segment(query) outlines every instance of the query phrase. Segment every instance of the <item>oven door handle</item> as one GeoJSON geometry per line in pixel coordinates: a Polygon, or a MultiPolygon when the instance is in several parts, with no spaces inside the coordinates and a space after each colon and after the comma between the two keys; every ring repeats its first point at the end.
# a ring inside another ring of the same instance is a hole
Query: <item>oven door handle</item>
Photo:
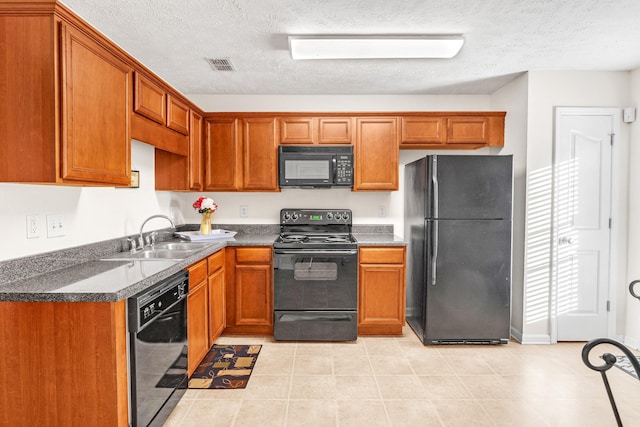
{"type": "Polygon", "coordinates": [[[278,320],[281,322],[289,322],[312,321],[329,321],[333,322],[340,321],[351,321],[354,315],[349,315],[347,314],[330,316],[332,315],[328,315],[298,314],[294,315],[288,314],[283,314],[278,320]]]}
{"type": "Polygon", "coordinates": [[[301,254],[334,255],[355,255],[358,253],[358,249],[346,250],[329,250],[319,249],[321,250],[313,249],[314,250],[308,249],[274,249],[274,254],[301,254]]]}

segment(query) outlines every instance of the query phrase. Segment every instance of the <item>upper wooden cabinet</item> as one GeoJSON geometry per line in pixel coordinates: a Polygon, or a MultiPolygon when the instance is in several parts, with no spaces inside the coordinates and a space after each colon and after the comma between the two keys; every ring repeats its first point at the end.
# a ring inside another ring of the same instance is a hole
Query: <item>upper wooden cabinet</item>
{"type": "Polygon", "coordinates": [[[400,149],[475,149],[490,146],[504,146],[504,126],[505,112],[453,112],[451,113],[423,113],[411,115],[402,115],[401,120],[401,130],[400,149]]]}
{"type": "Polygon", "coordinates": [[[203,141],[204,129],[204,123],[202,115],[191,109],[190,117],[189,150],[189,165],[188,170],[189,182],[188,186],[190,190],[198,191],[203,188],[203,183],[204,173],[203,169],[204,153],[203,141]]]}
{"type": "Polygon", "coordinates": [[[205,177],[204,190],[211,191],[277,191],[277,125],[275,117],[256,117],[234,118],[215,116],[205,116],[205,123],[206,134],[205,141],[205,177]]]}
{"type": "Polygon", "coordinates": [[[149,76],[140,71],[136,71],[134,79],[133,113],[131,119],[131,136],[135,139],[147,143],[165,151],[184,156],[189,154],[189,140],[190,108],[188,104],[169,92],[158,79],[149,76]]]}
{"type": "Polygon", "coordinates": [[[398,190],[399,159],[398,140],[398,117],[360,117],[355,119],[356,125],[356,138],[354,154],[355,168],[354,174],[355,176],[354,191],[369,190],[398,190]]]}
{"type": "Polygon", "coordinates": [[[135,92],[134,99],[134,112],[142,115],[160,124],[165,124],[167,117],[166,113],[167,95],[165,91],[139,72],[136,71],[134,83],[135,92]]]}
{"type": "Polygon", "coordinates": [[[281,117],[278,121],[280,130],[279,135],[279,145],[301,145],[318,144],[337,145],[352,144],[352,118],[348,117],[281,117]]]}
{"type": "Polygon", "coordinates": [[[18,14],[13,9],[23,6],[3,2],[0,6],[0,31],[3,35],[0,45],[0,57],[10,60],[10,66],[4,67],[0,87],[0,181],[10,182],[57,183],[84,185],[130,186],[130,143],[129,122],[131,103],[132,68],[123,60],[108,41],[81,23],[75,23],[73,15],[60,5],[36,4],[30,14],[18,14]]]}

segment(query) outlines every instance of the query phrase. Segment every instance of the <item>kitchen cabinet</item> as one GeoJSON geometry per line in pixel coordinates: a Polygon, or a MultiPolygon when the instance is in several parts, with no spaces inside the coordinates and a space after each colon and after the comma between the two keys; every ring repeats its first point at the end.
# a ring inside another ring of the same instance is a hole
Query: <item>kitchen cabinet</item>
{"type": "Polygon", "coordinates": [[[397,335],[402,333],[402,328],[405,322],[405,257],[406,247],[359,247],[358,303],[358,335],[397,335]]]}
{"type": "Polygon", "coordinates": [[[189,150],[188,181],[188,189],[198,191],[202,189],[204,176],[203,167],[203,116],[194,110],[191,110],[190,117],[189,150]]]}
{"type": "Polygon", "coordinates": [[[452,113],[423,113],[411,115],[406,114],[401,117],[401,130],[400,149],[475,149],[484,147],[497,146],[504,146],[504,126],[505,112],[454,112],[452,113]]]}
{"type": "Polygon", "coordinates": [[[348,117],[287,117],[279,119],[280,137],[278,141],[279,145],[305,145],[322,144],[335,145],[352,144],[352,118],[348,117]]]}
{"type": "Polygon", "coordinates": [[[200,191],[203,187],[203,180],[204,176],[203,167],[203,116],[196,109],[191,109],[190,113],[189,126],[190,130],[188,138],[189,142],[188,156],[176,154],[168,151],[157,149],[155,151],[155,190],[180,191],[200,191]]]}
{"type": "Polygon", "coordinates": [[[277,168],[276,121],[275,117],[249,117],[241,118],[233,117],[205,116],[206,137],[205,142],[205,177],[204,190],[211,191],[278,191],[277,180],[277,168]]]}
{"type": "Polygon", "coordinates": [[[355,179],[353,191],[371,190],[398,190],[399,159],[398,136],[398,117],[359,117],[355,119],[356,124],[354,157],[355,167],[355,179]]]}
{"type": "Polygon", "coordinates": [[[150,144],[161,150],[184,156],[188,156],[189,148],[189,131],[190,109],[189,105],[170,92],[158,79],[136,69],[134,76],[133,114],[131,116],[131,138],[150,144]]]}
{"type": "Polygon", "coordinates": [[[225,260],[226,250],[223,249],[208,257],[207,261],[208,267],[208,271],[209,323],[208,327],[209,331],[209,347],[211,347],[223,332],[226,326],[226,309],[225,286],[225,260]]]}
{"type": "Polygon", "coordinates": [[[208,290],[207,260],[205,259],[187,268],[189,272],[189,292],[187,298],[187,323],[188,327],[187,331],[188,349],[188,375],[190,376],[207,353],[209,349],[209,330],[208,307],[209,303],[208,290]]]}
{"type": "Polygon", "coordinates": [[[0,57],[11,58],[11,66],[3,68],[2,96],[0,102],[0,181],[13,182],[54,183],[76,185],[130,186],[130,143],[129,120],[131,104],[132,69],[113,45],[85,24],[60,4],[34,4],[29,13],[16,13],[25,5],[13,3],[1,3],[0,8],[0,32],[4,35],[0,46],[0,57]]]}
{"type": "Polygon", "coordinates": [[[256,334],[269,335],[273,334],[273,278],[272,247],[239,247],[237,248],[227,248],[226,265],[226,324],[225,333],[248,334],[256,334]]]}
{"type": "Polygon", "coordinates": [[[81,426],[128,427],[128,393],[126,300],[115,302],[0,302],[0,383],[6,385],[0,389],[0,426],[81,426]]]}

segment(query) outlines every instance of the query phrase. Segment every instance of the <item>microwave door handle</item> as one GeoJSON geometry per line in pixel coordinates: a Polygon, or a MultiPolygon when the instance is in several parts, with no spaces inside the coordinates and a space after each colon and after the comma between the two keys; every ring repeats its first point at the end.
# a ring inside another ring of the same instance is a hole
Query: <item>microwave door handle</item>
{"type": "Polygon", "coordinates": [[[336,183],[337,181],[337,161],[335,156],[333,156],[332,159],[332,166],[333,172],[332,181],[330,182],[336,183]]]}

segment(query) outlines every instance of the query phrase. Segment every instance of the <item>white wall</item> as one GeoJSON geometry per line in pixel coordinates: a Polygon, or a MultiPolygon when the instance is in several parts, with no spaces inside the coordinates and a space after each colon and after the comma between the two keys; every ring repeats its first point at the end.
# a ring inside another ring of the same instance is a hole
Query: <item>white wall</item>
{"type": "MultiPolygon", "coordinates": [[[[554,107],[562,106],[599,107],[622,107],[630,104],[628,72],[603,72],[567,71],[561,72],[529,71],[527,142],[527,220],[528,224],[525,243],[526,257],[525,263],[528,267],[525,272],[523,342],[548,342],[551,338],[550,292],[551,288],[549,279],[551,231],[551,172],[553,157],[553,129],[554,107]],[[537,264],[531,261],[537,258],[549,261],[537,264]]],[[[620,135],[616,137],[615,156],[623,161],[614,164],[614,191],[618,197],[618,204],[613,206],[614,219],[618,226],[617,247],[611,249],[621,255],[612,266],[619,279],[618,298],[612,302],[617,306],[618,319],[616,332],[620,334],[624,332],[626,298],[622,296],[626,269],[626,237],[628,165],[625,161],[628,157],[628,126],[622,126],[620,135]]]]}
{"type": "MultiPolygon", "coordinates": [[[[628,249],[628,273],[626,277],[625,285],[634,280],[640,280],[640,235],[640,189],[640,167],[630,167],[629,174],[629,208],[628,249]]],[[[623,289],[626,300],[626,320],[625,343],[640,350],[640,301],[631,297],[626,289],[623,289]]],[[[630,138],[629,161],[630,165],[640,165],[640,117],[630,125],[630,138]]],[[[631,73],[630,94],[631,99],[628,106],[637,108],[640,103],[640,68],[631,73]]],[[[635,287],[636,292],[640,292],[640,287],[635,287]]]]}
{"type": "Polygon", "coordinates": [[[512,273],[512,299],[511,310],[512,318],[511,323],[512,335],[520,341],[522,337],[524,306],[524,261],[525,221],[527,144],[528,94],[528,74],[524,74],[492,94],[491,99],[492,110],[507,111],[507,119],[505,123],[505,147],[499,154],[512,154],[514,159],[513,222],[513,250],[512,273]]]}
{"type": "MultiPolygon", "coordinates": [[[[72,187],[47,185],[14,184],[0,183],[0,193],[2,202],[0,206],[0,222],[3,226],[3,235],[0,247],[0,260],[4,260],[86,244],[137,233],[144,219],[156,213],[170,214],[170,199],[168,194],[155,191],[154,172],[154,147],[133,140],[132,145],[132,169],[140,171],[140,188],[130,189],[107,187],[72,187]],[[65,236],[52,238],[47,238],[46,219],[47,214],[60,214],[64,216],[65,236]],[[26,215],[35,214],[39,216],[40,238],[26,239],[26,215]]],[[[148,224],[148,230],[170,226],[167,222],[162,220],[154,220],[148,224]]]]}

